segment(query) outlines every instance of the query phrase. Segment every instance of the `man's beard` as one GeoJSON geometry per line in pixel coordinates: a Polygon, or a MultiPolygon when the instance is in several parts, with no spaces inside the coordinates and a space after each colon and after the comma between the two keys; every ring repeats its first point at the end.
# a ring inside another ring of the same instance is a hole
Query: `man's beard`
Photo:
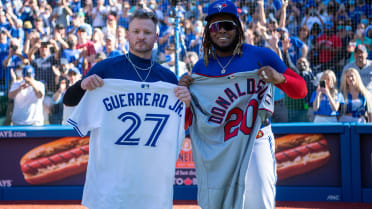
{"type": "Polygon", "coordinates": [[[234,51],[236,47],[236,46],[238,43],[238,34],[236,34],[233,41],[230,45],[222,47],[218,46],[216,43],[215,44],[213,40],[211,41],[213,46],[216,50],[225,52],[230,51],[234,51]]]}

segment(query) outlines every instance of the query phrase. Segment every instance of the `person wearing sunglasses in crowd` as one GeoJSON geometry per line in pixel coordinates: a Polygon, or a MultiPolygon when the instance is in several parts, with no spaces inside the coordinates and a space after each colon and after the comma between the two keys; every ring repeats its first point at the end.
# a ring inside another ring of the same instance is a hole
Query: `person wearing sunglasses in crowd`
{"type": "Polygon", "coordinates": [[[67,89],[63,99],[64,104],[68,106],[74,106],[78,104],[68,121],[82,135],[86,135],[90,130],[89,158],[82,204],[91,209],[99,208],[122,209],[145,209],[149,208],[172,209],[173,205],[173,187],[176,161],[184,138],[184,112],[190,101],[190,95],[188,89],[183,86],[176,86],[178,81],[174,73],[152,60],[152,50],[158,37],[156,30],[158,21],[154,13],[144,9],[139,9],[134,11],[129,21],[128,36],[130,49],[128,54],[108,58],[95,64],[85,77],[67,89]],[[101,186],[97,190],[97,185],[101,186]]]}
{"type": "Polygon", "coordinates": [[[274,155],[274,137],[271,129],[270,120],[256,113],[269,114],[271,110],[265,113],[266,104],[270,109],[273,105],[272,92],[265,92],[264,88],[271,89],[273,84],[282,90],[292,98],[303,98],[307,95],[306,83],[300,76],[287,67],[279,57],[271,49],[244,44],[244,35],[236,6],[230,1],[219,0],[209,5],[203,39],[204,57],[195,64],[191,75],[185,75],[180,80],[179,85],[188,86],[192,95],[191,106],[191,114],[187,116],[190,133],[192,140],[193,154],[198,182],[198,204],[204,209],[210,209],[214,208],[227,209],[258,208],[262,209],[275,208],[276,165],[274,155]],[[259,117],[263,119],[262,126],[260,123],[252,128],[252,121],[259,117]],[[249,141],[254,143],[253,150],[249,150],[249,141]],[[262,108],[257,108],[257,102],[261,102],[262,108]]]}

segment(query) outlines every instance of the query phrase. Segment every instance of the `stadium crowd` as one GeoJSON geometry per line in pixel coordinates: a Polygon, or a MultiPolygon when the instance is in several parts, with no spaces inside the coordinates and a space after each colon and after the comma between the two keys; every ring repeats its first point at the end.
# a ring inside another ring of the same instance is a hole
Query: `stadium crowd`
{"type": "MultiPolygon", "coordinates": [[[[64,106],[62,100],[65,90],[87,73],[92,66],[103,59],[126,54],[129,46],[125,36],[128,25],[128,18],[133,11],[140,8],[153,11],[160,21],[158,41],[153,51],[153,59],[175,72],[175,64],[179,63],[178,76],[190,72],[195,62],[203,56],[202,44],[204,21],[207,7],[211,0],[170,1],[166,0],[8,0],[0,0],[0,7],[0,90],[2,94],[0,98],[0,113],[5,120],[2,125],[27,125],[64,124],[67,117],[73,108],[64,106]],[[176,38],[175,33],[176,20],[180,20],[179,25],[180,38],[179,43],[175,43],[176,38]],[[175,53],[176,49],[180,59],[177,63],[175,53]]],[[[370,122],[372,118],[372,30],[372,0],[235,0],[244,29],[246,42],[250,44],[270,48],[278,54],[290,68],[302,76],[307,82],[308,94],[304,99],[298,100],[290,99],[276,88],[275,95],[275,114],[272,122],[302,122],[347,121],[370,122]]]]}

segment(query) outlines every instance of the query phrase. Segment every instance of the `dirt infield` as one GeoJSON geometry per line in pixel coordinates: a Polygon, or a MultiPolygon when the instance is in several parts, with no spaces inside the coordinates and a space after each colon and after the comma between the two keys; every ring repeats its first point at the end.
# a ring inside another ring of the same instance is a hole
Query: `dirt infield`
{"type": "MultiPolygon", "coordinates": [[[[278,201],[276,209],[372,209],[372,203],[355,203],[333,202],[286,202],[278,201]]],[[[36,201],[10,202],[12,201],[0,202],[0,209],[88,209],[85,207],[80,205],[78,201],[47,201],[49,202],[42,201],[34,202],[36,201]]],[[[186,202],[175,202],[173,209],[202,209],[196,205],[194,201],[190,202],[186,202]]]]}

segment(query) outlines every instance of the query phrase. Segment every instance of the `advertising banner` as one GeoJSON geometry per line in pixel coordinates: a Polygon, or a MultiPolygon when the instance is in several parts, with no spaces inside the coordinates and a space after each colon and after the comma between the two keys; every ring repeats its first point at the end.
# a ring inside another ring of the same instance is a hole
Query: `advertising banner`
{"type": "MultiPolygon", "coordinates": [[[[23,131],[13,132],[0,131],[0,167],[0,187],[28,186],[37,185],[44,185],[55,186],[62,185],[75,186],[84,185],[86,168],[88,160],[89,146],[88,148],[89,137],[82,138],[77,136],[57,137],[28,137],[26,132],[23,131]]],[[[179,155],[176,166],[175,181],[175,185],[189,186],[190,185],[196,185],[195,169],[192,154],[191,141],[189,137],[186,137],[179,155]]]]}
{"type": "Polygon", "coordinates": [[[194,162],[193,160],[192,153],[191,139],[188,137],[186,137],[183,143],[183,145],[179,155],[179,158],[177,159],[176,168],[175,181],[175,185],[181,185],[186,186],[195,185],[197,184],[196,177],[194,162]]]}
{"type": "Polygon", "coordinates": [[[74,143],[80,143],[76,140],[81,138],[76,136],[74,137],[34,137],[30,138],[18,137],[0,138],[0,166],[2,167],[0,171],[0,182],[2,182],[1,186],[4,187],[41,185],[83,185],[85,177],[85,172],[88,152],[84,152],[78,147],[83,147],[76,144],[61,144],[60,141],[67,141],[74,143]],[[82,158],[86,158],[85,162],[83,162],[82,158]],[[81,162],[74,162],[79,160],[81,162]]]}
{"type": "Polygon", "coordinates": [[[340,134],[317,134],[297,134],[275,135],[276,140],[276,150],[275,155],[277,163],[277,168],[278,186],[324,186],[334,187],[341,186],[341,167],[340,144],[340,134]]]}

